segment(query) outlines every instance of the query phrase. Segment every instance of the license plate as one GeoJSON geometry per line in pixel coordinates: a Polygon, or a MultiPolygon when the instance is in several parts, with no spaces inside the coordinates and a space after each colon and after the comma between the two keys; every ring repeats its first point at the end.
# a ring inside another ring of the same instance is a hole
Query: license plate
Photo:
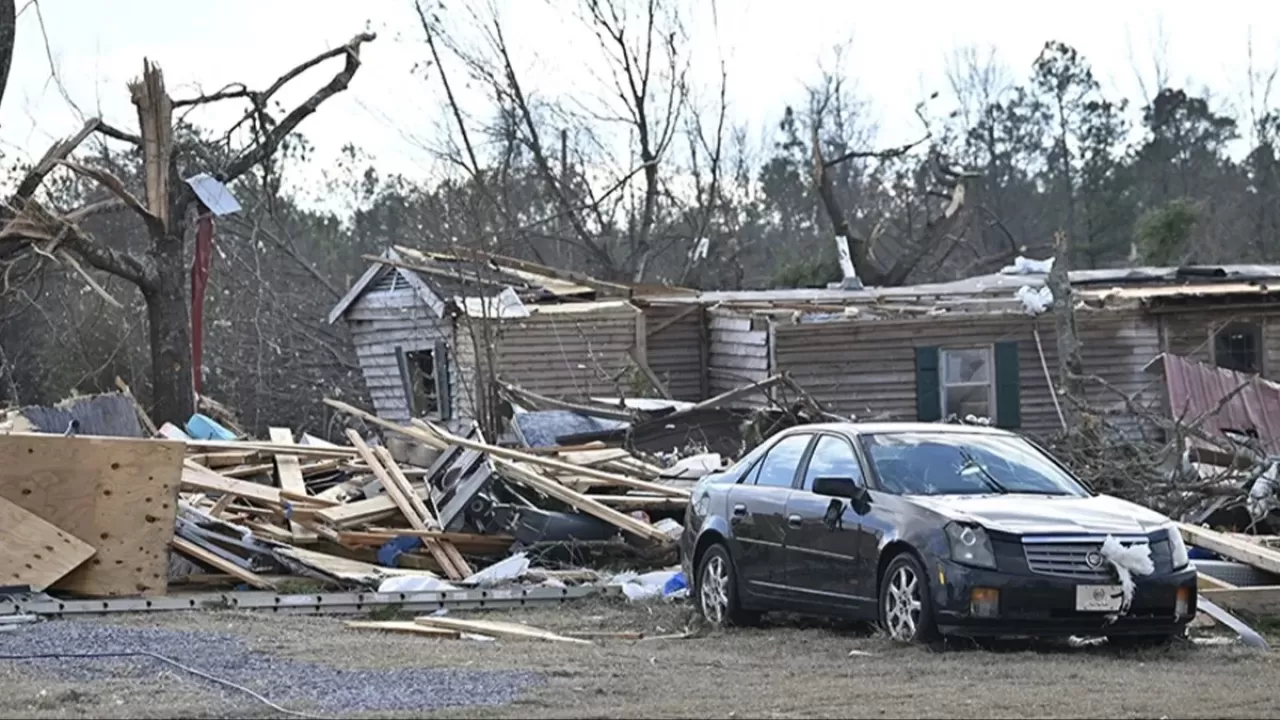
{"type": "Polygon", "coordinates": [[[1118,586],[1104,585],[1081,585],[1076,587],[1076,610],[1087,612],[1112,612],[1120,610],[1123,599],[1122,588],[1118,586]]]}

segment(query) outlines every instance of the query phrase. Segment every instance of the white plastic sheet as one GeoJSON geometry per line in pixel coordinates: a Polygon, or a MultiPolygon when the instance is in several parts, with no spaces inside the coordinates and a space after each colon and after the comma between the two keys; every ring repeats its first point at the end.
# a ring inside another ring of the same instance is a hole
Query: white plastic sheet
{"type": "Polygon", "coordinates": [[[1022,304],[1024,310],[1028,315],[1037,316],[1045,312],[1053,305],[1053,295],[1048,287],[1033,288],[1029,286],[1021,286],[1015,294],[1022,304]]]}
{"type": "Polygon", "coordinates": [[[1005,266],[1000,270],[1001,274],[1013,275],[1026,274],[1048,274],[1051,270],[1054,260],[1052,257],[1044,260],[1039,260],[1023,257],[1025,256],[1017,256],[1012,265],[1005,266]]]}
{"type": "Polygon", "coordinates": [[[476,572],[464,580],[462,584],[473,584],[480,587],[491,586],[515,581],[526,574],[530,566],[530,561],[524,552],[516,554],[476,572]]]}
{"type": "Polygon", "coordinates": [[[1100,550],[1101,554],[1114,568],[1122,586],[1123,599],[1120,614],[1126,613],[1131,605],[1135,586],[1133,575],[1148,575],[1154,572],[1154,565],[1151,559],[1149,546],[1145,543],[1134,544],[1130,547],[1124,546],[1114,537],[1108,534],[1100,550]]]}

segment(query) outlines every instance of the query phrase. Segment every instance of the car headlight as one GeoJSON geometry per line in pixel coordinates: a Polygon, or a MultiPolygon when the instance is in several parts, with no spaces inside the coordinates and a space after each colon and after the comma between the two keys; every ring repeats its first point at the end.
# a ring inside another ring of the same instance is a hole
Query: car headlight
{"type": "Polygon", "coordinates": [[[1170,549],[1172,568],[1175,572],[1189,565],[1190,561],[1188,550],[1183,538],[1179,530],[1176,526],[1172,525],[1166,528],[1170,549]]]}
{"type": "Polygon", "coordinates": [[[990,539],[982,527],[974,525],[964,525],[956,523],[949,523],[946,527],[946,532],[950,545],[952,560],[963,564],[994,569],[996,565],[993,549],[990,539]]]}

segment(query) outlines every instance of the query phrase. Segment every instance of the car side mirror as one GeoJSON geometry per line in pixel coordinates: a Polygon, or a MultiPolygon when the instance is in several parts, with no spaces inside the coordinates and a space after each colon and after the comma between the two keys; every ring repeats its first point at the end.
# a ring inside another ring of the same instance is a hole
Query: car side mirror
{"type": "Polygon", "coordinates": [[[820,495],[838,498],[846,498],[858,503],[865,502],[868,497],[866,488],[849,477],[819,477],[814,480],[813,492],[820,495]]]}

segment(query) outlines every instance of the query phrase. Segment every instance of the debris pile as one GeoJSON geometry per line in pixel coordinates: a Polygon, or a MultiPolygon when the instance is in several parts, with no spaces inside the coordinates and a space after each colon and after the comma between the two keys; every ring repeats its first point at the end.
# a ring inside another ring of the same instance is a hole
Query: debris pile
{"type": "MultiPolygon", "coordinates": [[[[330,586],[398,591],[429,591],[525,580],[554,584],[600,581],[600,573],[576,568],[587,558],[612,558],[653,567],[675,563],[675,543],[693,479],[665,479],[663,468],[604,443],[519,449],[488,442],[474,425],[459,434],[420,420],[404,428],[332,399],[329,406],[385,430],[386,443],[346,429],[347,445],[334,444],[284,428],[271,428],[269,441],[196,438],[173,426],[161,427],[160,433],[186,442],[174,546],[184,557],[229,579],[262,589],[279,589],[285,580],[304,578],[330,586]],[[547,565],[563,564],[569,571],[531,569],[531,554],[547,565]]],[[[175,582],[210,584],[214,579],[191,567],[175,569],[175,582]]],[[[227,437],[206,418],[200,425],[210,437],[227,437]]]]}

